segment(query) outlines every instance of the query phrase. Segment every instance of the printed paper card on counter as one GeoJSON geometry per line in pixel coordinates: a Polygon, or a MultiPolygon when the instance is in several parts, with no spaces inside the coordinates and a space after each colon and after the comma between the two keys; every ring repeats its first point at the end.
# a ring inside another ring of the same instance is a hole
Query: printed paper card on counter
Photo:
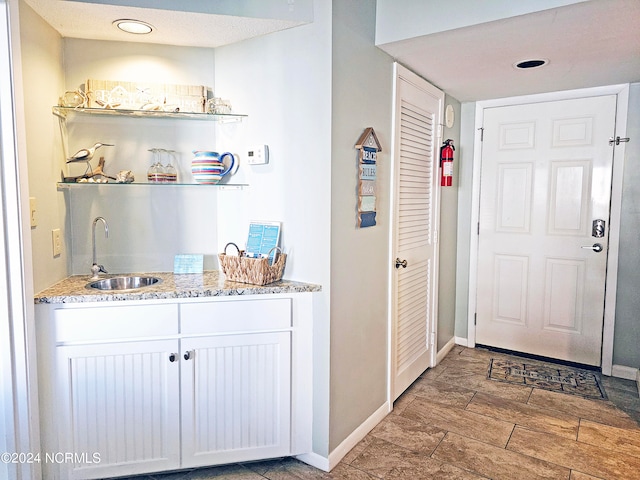
{"type": "Polygon", "coordinates": [[[203,274],[203,261],[204,255],[200,254],[178,254],[174,256],[174,274],[203,274]]]}

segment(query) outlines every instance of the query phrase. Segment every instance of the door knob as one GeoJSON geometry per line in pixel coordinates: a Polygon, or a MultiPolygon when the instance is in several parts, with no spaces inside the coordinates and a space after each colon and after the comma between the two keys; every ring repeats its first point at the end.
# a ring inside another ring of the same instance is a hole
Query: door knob
{"type": "Polygon", "coordinates": [[[191,359],[192,357],[192,351],[187,351],[184,355],[184,359],[187,360],[191,359]]]}
{"type": "Polygon", "coordinates": [[[407,260],[401,260],[398,258],[396,258],[395,263],[395,267],[396,269],[401,268],[399,267],[406,268],[407,266],[407,260]]]}
{"type": "Polygon", "coordinates": [[[175,362],[177,359],[177,354],[175,353],[171,353],[169,356],[170,363],[171,362],[175,362]]]}
{"type": "Polygon", "coordinates": [[[593,244],[594,245],[581,246],[582,249],[589,249],[597,253],[601,252],[603,250],[603,246],[601,244],[597,243],[593,244]]]}

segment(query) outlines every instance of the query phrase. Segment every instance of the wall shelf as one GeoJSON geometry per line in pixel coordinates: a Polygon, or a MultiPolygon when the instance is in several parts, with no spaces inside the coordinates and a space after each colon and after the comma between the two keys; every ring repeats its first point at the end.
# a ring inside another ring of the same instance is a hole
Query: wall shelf
{"type": "Polygon", "coordinates": [[[53,114],[64,119],[70,118],[77,115],[96,116],[108,116],[138,118],[157,118],[180,119],[201,120],[225,123],[240,122],[248,116],[245,114],[217,114],[186,112],[169,112],[153,110],[102,109],[103,108],[79,108],[55,106],[52,109],[53,114]]]}
{"type": "Polygon", "coordinates": [[[220,190],[241,190],[248,187],[248,184],[209,184],[187,183],[145,183],[141,182],[125,183],[119,183],[111,182],[107,183],[95,182],[67,183],[69,182],[57,182],[57,189],[60,191],[81,188],[89,189],[98,187],[119,188],[133,187],[158,188],[181,187],[214,188],[220,190]]]}

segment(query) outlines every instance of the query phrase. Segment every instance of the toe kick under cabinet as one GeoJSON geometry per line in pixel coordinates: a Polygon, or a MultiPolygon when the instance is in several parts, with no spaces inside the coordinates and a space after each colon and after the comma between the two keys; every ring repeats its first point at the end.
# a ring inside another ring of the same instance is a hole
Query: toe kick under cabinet
{"type": "Polygon", "coordinates": [[[44,479],[90,479],[122,476],[271,458],[305,453],[311,450],[311,384],[310,300],[303,294],[289,297],[174,303],[103,304],[37,305],[42,455],[53,460],[43,464],[44,479]]]}

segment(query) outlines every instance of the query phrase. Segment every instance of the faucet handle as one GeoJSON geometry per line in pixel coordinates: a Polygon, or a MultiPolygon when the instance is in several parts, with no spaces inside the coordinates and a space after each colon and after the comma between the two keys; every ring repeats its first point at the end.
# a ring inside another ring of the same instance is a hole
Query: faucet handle
{"type": "Polygon", "coordinates": [[[104,267],[103,265],[98,265],[99,269],[98,272],[103,273],[108,273],[104,267]]]}

